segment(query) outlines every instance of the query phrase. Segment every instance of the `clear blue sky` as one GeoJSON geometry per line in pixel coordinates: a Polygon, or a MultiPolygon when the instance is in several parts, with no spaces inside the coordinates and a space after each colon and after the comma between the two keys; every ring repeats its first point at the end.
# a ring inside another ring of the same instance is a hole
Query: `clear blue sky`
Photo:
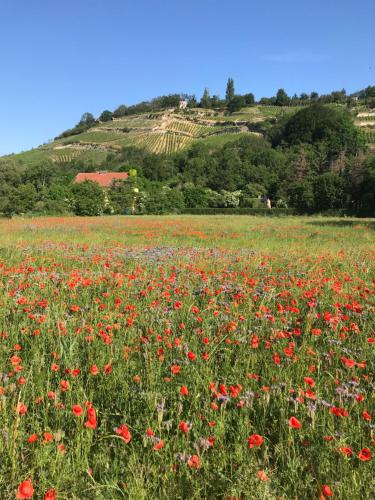
{"type": "Polygon", "coordinates": [[[112,110],[120,104],[131,104],[160,95],[177,92],[195,93],[199,98],[206,85],[212,94],[224,95],[227,76],[233,76],[237,93],[253,92],[257,97],[274,95],[281,86],[290,94],[314,91],[322,93],[345,88],[349,93],[375,83],[375,0],[369,0],[252,0],[63,0],[0,0],[0,154],[16,152],[38,145],[76,124],[83,112],[90,111],[96,116],[105,108],[112,110]]]}

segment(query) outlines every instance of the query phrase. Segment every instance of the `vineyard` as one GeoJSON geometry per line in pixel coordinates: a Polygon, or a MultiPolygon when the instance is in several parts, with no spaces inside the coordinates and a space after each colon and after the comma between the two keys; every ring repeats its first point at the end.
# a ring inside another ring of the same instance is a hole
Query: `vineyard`
{"type": "Polygon", "coordinates": [[[180,134],[185,135],[192,137],[201,137],[213,131],[213,127],[199,124],[189,121],[185,121],[173,120],[166,126],[166,130],[180,134]]]}
{"type": "Polygon", "coordinates": [[[68,151],[66,150],[61,151],[63,152],[55,152],[57,153],[51,156],[51,160],[56,163],[68,163],[72,161],[77,158],[80,154],[80,151],[76,150],[72,150],[68,151]]]}
{"type": "Polygon", "coordinates": [[[367,142],[372,144],[375,143],[375,131],[369,131],[365,133],[367,142]]]}
{"type": "Polygon", "coordinates": [[[154,133],[152,134],[140,134],[134,139],[134,143],[139,146],[147,148],[150,151],[156,154],[170,154],[179,151],[186,147],[194,140],[190,137],[167,133],[154,133]]]}

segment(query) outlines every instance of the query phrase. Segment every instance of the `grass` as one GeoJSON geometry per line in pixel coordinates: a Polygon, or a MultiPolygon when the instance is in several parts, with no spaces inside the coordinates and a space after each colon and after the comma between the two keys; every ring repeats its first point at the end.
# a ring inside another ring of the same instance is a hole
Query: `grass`
{"type": "Polygon", "coordinates": [[[47,491],[58,499],[239,498],[245,499],[316,498],[332,490],[335,499],[372,499],[375,492],[373,471],[374,435],[374,303],[373,298],[375,219],[274,218],[235,216],[52,218],[0,220],[0,263],[2,296],[0,310],[0,499],[11,499],[31,481],[35,498],[43,498],[47,491]],[[294,416],[303,426],[293,429],[294,416]]]}

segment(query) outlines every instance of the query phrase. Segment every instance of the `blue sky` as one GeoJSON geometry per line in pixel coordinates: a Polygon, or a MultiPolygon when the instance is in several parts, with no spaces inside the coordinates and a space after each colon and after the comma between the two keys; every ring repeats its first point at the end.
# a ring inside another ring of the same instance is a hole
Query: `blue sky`
{"type": "Polygon", "coordinates": [[[248,0],[133,0],[0,0],[0,155],[25,150],[43,143],[76,124],[83,112],[90,111],[96,116],[107,108],[112,110],[120,104],[131,104],[160,95],[177,92],[195,93],[199,99],[206,85],[212,94],[224,95],[227,77],[233,76],[237,93],[253,92],[257,98],[274,95],[281,86],[290,94],[315,91],[322,93],[345,88],[349,93],[375,83],[375,0],[283,0],[264,0],[260,2],[248,0]]]}

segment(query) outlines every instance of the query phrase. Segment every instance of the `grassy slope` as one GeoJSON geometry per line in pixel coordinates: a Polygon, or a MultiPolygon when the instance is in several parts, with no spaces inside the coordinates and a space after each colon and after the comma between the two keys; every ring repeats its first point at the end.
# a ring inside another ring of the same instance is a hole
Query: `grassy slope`
{"type": "MultiPolygon", "coordinates": [[[[109,122],[96,124],[93,129],[81,134],[64,138],[28,151],[13,155],[12,158],[25,164],[34,164],[48,158],[54,161],[69,162],[74,158],[91,159],[95,164],[103,160],[108,152],[130,145],[135,145],[148,148],[151,152],[167,154],[190,147],[195,141],[201,141],[215,147],[237,139],[243,134],[251,134],[243,126],[243,122],[257,126],[266,120],[281,117],[298,111],[299,107],[253,106],[239,111],[230,115],[210,110],[194,109],[187,112],[170,111],[154,113],[150,118],[148,114],[125,117],[109,122]],[[237,127],[238,133],[234,133],[237,127]]],[[[371,124],[375,122],[375,113],[371,113],[364,118],[357,117],[356,123],[367,135],[367,139],[370,144],[375,141],[374,129],[371,124]]]]}

